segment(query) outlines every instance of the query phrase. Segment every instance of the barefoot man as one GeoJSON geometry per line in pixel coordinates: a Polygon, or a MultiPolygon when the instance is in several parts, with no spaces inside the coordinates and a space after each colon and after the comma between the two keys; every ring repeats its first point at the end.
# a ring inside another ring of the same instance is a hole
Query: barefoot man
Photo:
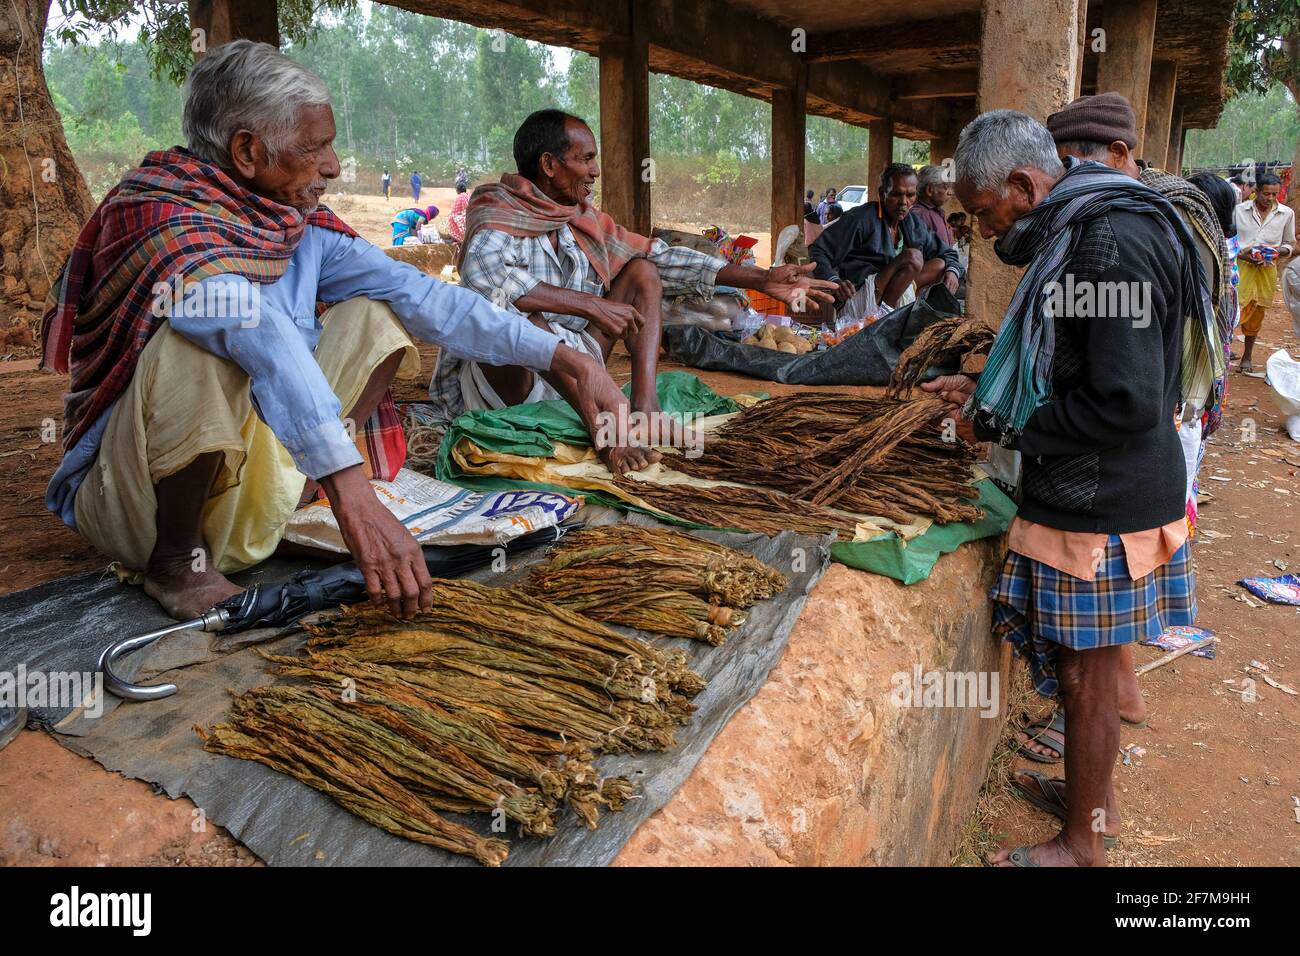
{"type": "Polygon", "coordinates": [[[273,553],[298,502],[322,485],[371,596],[405,616],[430,603],[429,577],[416,539],[377,500],[367,477],[392,477],[406,450],[388,388],[396,373],[418,373],[417,337],[495,365],[518,365],[546,372],[591,416],[627,405],[601,365],[518,316],[498,311],[484,299],[394,262],[319,204],[329,181],[340,174],[329,94],[320,78],[268,45],[239,40],[211,49],[193,69],[185,90],[183,126],[189,147],[151,153],[106,196],[77,240],[43,323],[44,364],[72,375],[64,416],[64,457],[47,490],[47,507],[128,572],[175,618],[190,619],[239,590],[223,574],[254,565],[273,553]],[[337,303],[318,316],[317,303],[337,303]]]}
{"type": "MultiPolygon", "coordinates": [[[[460,267],[462,284],[562,338],[567,344],[604,363],[618,340],[624,341],[632,360],[632,410],[650,415],[659,411],[656,377],[661,334],[661,301],[663,292],[711,297],[717,284],[756,289],[789,304],[796,315],[830,299],[834,284],[811,279],[813,266],[782,265],[765,270],[728,263],[720,258],[632,233],[592,205],[592,191],[600,171],[594,134],[582,119],[552,108],[530,114],[515,134],[513,150],[518,172],[476,188],[468,206],[460,267]]],[[[548,376],[517,365],[492,365],[449,351],[442,352],[429,390],[439,416],[449,420],[467,410],[497,408],[559,397],[548,376]]],[[[602,454],[612,471],[636,470],[659,459],[651,448],[603,449],[602,454]]]]}
{"type": "Polygon", "coordinates": [[[991,862],[1005,866],[1104,866],[1104,839],[1120,829],[1111,777],[1119,740],[1118,690],[1123,646],[1195,619],[1195,595],[1184,513],[1184,464],[1175,423],[1183,391],[1184,325],[1189,313],[1202,331],[1213,321],[1193,241],[1172,206],[1155,191],[1114,169],[1090,162],[1064,169],[1049,130],[1023,113],[999,109],[977,117],[962,133],[955,156],[957,197],[1005,263],[1026,267],[978,384],[964,376],[947,376],[924,386],[957,405],[958,433],[968,440],[994,441],[1023,453],[1022,499],[1001,577],[992,592],[994,629],[1028,660],[1036,688],[1045,697],[1061,696],[1068,747],[1059,811],[1065,826],[1050,842],[1000,851],[991,862]]]}

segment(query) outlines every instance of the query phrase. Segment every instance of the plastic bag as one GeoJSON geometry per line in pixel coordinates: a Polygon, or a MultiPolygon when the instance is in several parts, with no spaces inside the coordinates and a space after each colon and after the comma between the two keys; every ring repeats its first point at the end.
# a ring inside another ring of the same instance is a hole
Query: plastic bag
{"type": "MultiPolygon", "coordinates": [[[[928,288],[921,299],[893,311],[830,349],[797,355],[737,343],[699,328],[679,327],[665,329],[665,341],[670,354],[680,362],[699,369],[732,371],[787,384],[820,385],[887,385],[901,354],[924,328],[935,322],[958,315],[959,303],[941,283],[928,288]]],[[[931,367],[923,379],[956,372],[956,365],[931,367]]]]}
{"type": "Polygon", "coordinates": [[[1266,378],[1274,393],[1274,397],[1282,414],[1286,416],[1285,426],[1292,441],[1300,442],[1300,363],[1293,359],[1285,349],[1280,349],[1270,355],[1266,363],[1266,378]]]}

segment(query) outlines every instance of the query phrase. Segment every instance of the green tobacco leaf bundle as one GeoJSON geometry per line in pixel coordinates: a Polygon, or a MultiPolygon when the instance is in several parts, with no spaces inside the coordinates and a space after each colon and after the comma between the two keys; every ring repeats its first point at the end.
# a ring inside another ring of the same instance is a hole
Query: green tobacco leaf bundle
{"type": "Polygon", "coordinates": [[[671,530],[642,527],[623,523],[584,529],[570,534],[546,564],[533,569],[524,587],[532,593],[594,619],[672,636],[697,638],[718,646],[725,641],[728,631],[744,623],[743,609],[782,590],[786,584],[784,576],[751,556],[719,544],[671,530]]]}

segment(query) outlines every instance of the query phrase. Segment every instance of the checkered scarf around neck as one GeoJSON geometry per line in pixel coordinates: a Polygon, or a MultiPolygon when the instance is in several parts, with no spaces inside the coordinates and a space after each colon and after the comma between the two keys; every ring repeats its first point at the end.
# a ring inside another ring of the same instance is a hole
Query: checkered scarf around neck
{"type": "Polygon", "coordinates": [[[550,199],[531,181],[518,173],[505,173],[499,182],[480,185],[473,192],[466,212],[465,237],[461,246],[458,268],[462,263],[473,235],[480,229],[496,229],[517,237],[540,237],[568,225],[578,246],[584,253],[607,291],[616,275],[629,260],[649,253],[654,240],[627,230],[586,200],[576,205],[566,205],[550,199]]]}
{"type": "MultiPolygon", "coordinates": [[[[1226,347],[1230,340],[1236,316],[1236,294],[1231,281],[1232,258],[1219,221],[1206,195],[1187,180],[1164,170],[1148,167],[1141,172],[1141,181],[1156,190],[1179,211],[1197,238],[1214,251],[1212,276],[1206,276],[1215,317],[1209,349],[1214,373],[1213,391],[1205,401],[1195,402],[1196,395],[1189,393],[1186,398],[1199,407],[1210,409],[1220,408],[1226,396],[1226,347]]],[[[1195,317],[1189,313],[1184,331],[1184,363],[1199,361],[1200,357],[1188,351],[1200,341],[1193,326],[1195,317]]]]}
{"type": "Polygon", "coordinates": [[[1156,191],[1120,172],[1095,162],[1073,164],[1038,206],[1021,216],[995,245],[997,255],[1005,264],[1028,267],[1017,287],[974,394],[964,412],[996,435],[999,443],[1009,448],[1020,434],[1034,411],[1050,399],[1055,345],[1054,319],[1048,308],[1050,286],[1060,281],[1089,222],[1112,211],[1125,211],[1157,217],[1171,246],[1188,266],[1180,270],[1183,302],[1192,303],[1194,321],[1187,323],[1194,340],[1190,347],[1185,340],[1180,396],[1208,395],[1212,389],[1215,362],[1208,345],[1214,338],[1214,317],[1207,283],[1191,236],[1172,205],[1156,191]]]}
{"type": "Polygon", "coordinates": [[[237,274],[252,282],[272,284],[283,275],[308,224],[355,236],[355,232],[323,206],[308,215],[247,190],[224,172],[182,148],[151,152],[106,195],[82,230],[47,301],[42,324],[43,367],[72,374],[65,401],[64,449],[71,449],[91,425],[110,408],[132,378],[139,356],[165,317],[154,313],[155,285],[197,281],[220,274],[237,274]]]}

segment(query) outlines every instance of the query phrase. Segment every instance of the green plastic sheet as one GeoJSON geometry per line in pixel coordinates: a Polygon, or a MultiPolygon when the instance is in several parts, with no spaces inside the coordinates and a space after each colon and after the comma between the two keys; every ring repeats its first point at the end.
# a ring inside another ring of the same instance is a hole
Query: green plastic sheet
{"type": "MultiPolygon", "coordinates": [[[[467,475],[458,468],[451,457],[451,449],[464,437],[486,450],[528,457],[550,457],[557,442],[579,446],[589,444],[589,438],[576,412],[565,402],[557,400],[463,414],[452,423],[439,448],[436,477],[480,492],[524,487],[584,496],[591,501],[625,510],[641,510],[619,499],[587,490],[490,476],[467,475]]],[[[939,557],[967,542],[1004,533],[1015,513],[1015,504],[987,478],[976,483],[979,493],[978,503],[986,516],[975,522],[935,525],[906,543],[893,532],[865,541],[843,541],[832,544],[831,559],[855,568],[891,577],[909,586],[928,577],[939,557]]],[[[710,416],[739,411],[740,405],[716,393],[695,376],[684,372],[662,372],[656,381],[661,407],[668,413],[710,416]]],[[[680,520],[671,522],[686,527],[699,526],[680,520]]]]}

